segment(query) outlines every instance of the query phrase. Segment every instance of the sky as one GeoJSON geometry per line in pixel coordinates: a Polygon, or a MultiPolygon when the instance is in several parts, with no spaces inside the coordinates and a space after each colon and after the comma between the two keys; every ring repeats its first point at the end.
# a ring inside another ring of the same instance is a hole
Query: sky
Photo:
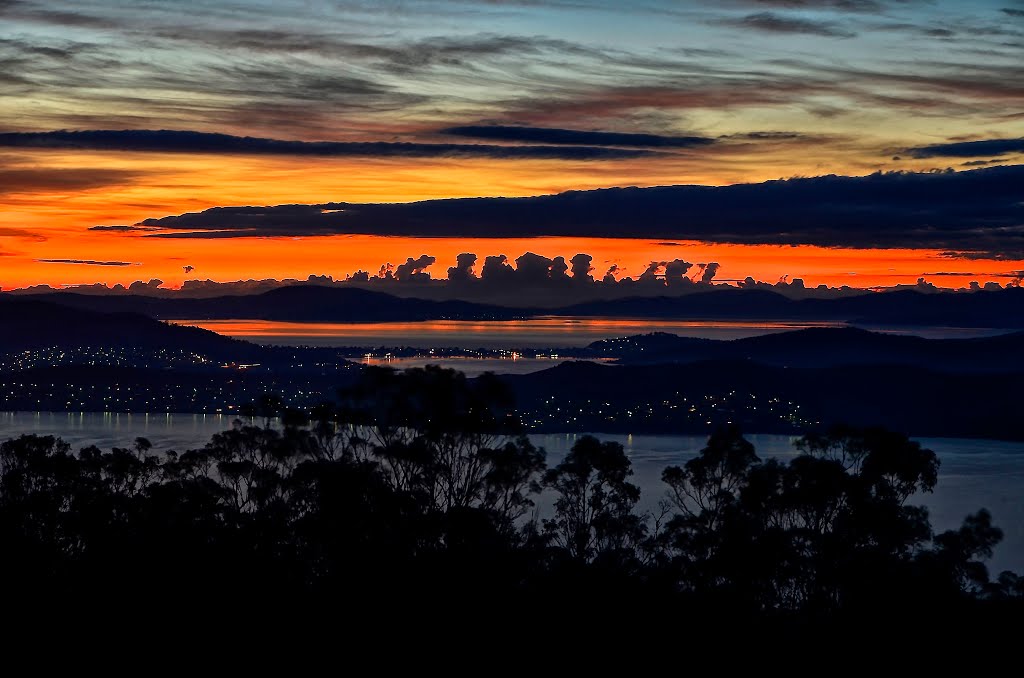
{"type": "Polygon", "coordinates": [[[174,287],[189,278],[227,280],[349,274],[427,254],[438,261],[428,272],[440,278],[460,253],[557,256],[592,255],[596,274],[639,275],[653,261],[719,262],[718,280],[802,278],[810,285],[894,286],[924,278],[941,287],[1018,280],[1024,257],[1024,2],[1017,0],[722,0],[718,2],[565,0],[462,0],[350,2],[245,2],[0,0],[0,286],[110,284],[157,278],[174,287]],[[705,187],[691,190],[639,189],[667,186],[705,187]],[[214,208],[253,206],[245,213],[214,208]]]}

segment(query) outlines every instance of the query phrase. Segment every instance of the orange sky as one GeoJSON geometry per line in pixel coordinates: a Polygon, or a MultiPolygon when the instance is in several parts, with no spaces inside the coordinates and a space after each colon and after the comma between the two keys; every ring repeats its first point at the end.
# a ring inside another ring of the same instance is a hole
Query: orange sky
{"type": "Polygon", "coordinates": [[[347,274],[426,253],[439,259],[430,272],[438,278],[461,251],[515,258],[528,250],[547,256],[594,255],[598,276],[613,262],[635,277],[650,260],[718,261],[721,278],[803,278],[806,284],[871,286],[913,283],[920,276],[941,287],[1011,280],[1024,261],[947,259],[934,250],[894,251],[688,244],[672,248],[645,241],[550,238],[534,240],[444,240],[346,236],[310,238],[163,239],[89,229],[222,206],[332,202],[401,202],[442,197],[525,196],[616,186],[719,185],[831,174],[860,176],[888,170],[922,171],[1024,161],[1019,144],[979,155],[913,153],[924,146],[1022,138],[1020,46],[1012,41],[1014,14],[999,0],[916,3],[774,3],[768,12],[744,2],[709,3],[692,0],[573,3],[302,2],[203,3],[25,0],[0,5],[0,64],[7,66],[0,94],[0,137],[70,130],[169,130],[290,140],[431,144],[435,150],[402,158],[372,153],[308,157],[285,153],[243,155],[167,146],[158,152],[129,147],[45,149],[23,139],[0,143],[0,287],[129,282],[157,278],[178,286],[192,265],[191,277],[221,281],[347,274]],[[492,153],[486,157],[453,157],[442,148],[459,144],[544,145],[563,150],[577,142],[459,136],[452,128],[506,126],[531,131],[645,135],[663,140],[700,139],[700,145],[595,142],[597,157],[492,153]],[[126,266],[42,263],[43,259],[124,262],[126,266]]]}
{"type": "MultiPolygon", "coordinates": [[[[41,170],[37,183],[3,193],[0,214],[0,286],[6,289],[31,285],[116,284],[158,278],[175,287],[188,278],[224,281],[255,278],[304,278],[312,274],[342,278],[359,269],[375,272],[384,262],[398,263],[426,253],[439,259],[430,272],[441,278],[458,253],[505,254],[512,260],[528,250],[549,257],[591,253],[598,276],[614,263],[635,277],[649,261],[681,258],[695,262],[721,262],[720,279],[751,277],[773,283],[784,275],[805,280],[806,285],[884,286],[913,283],[921,275],[938,286],[963,287],[971,281],[1005,283],[1012,271],[1024,269],[1022,261],[955,261],[933,250],[859,250],[812,247],[717,245],[686,243],[674,247],[649,241],[572,238],[508,239],[447,239],[346,236],[291,238],[173,239],[87,230],[94,225],[134,224],[146,218],[199,210],[218,205],[257,205],[324,202],[329,200],[398,202],[428,198],[491,195],[530,195],[618,185],[658,185],[676,183],[725,184],[737,180],[730,169],[681,160],[644,167],[634,163],[542,161],[316,159],[312,165],[308,159],[137,153],[117,154],[35,151],[22,153],[14,166],[41,170]],[[101,186],[59,186],[62,173],[78,173],[83,167],[86,180],[107,171],[120,173],[101,186]],[[129,267],[39,263],[39,258],[127,262],[129,267]],[[188,264],[196,269],[187,277],[182,268],[188,264]],[[926,275],[940,272],[963,273],[956,276],[926,275]]],[[[762,180],[785,170],[770,163],[753,167],[749,164],[741,175],[748,181],[762,180]]]]}

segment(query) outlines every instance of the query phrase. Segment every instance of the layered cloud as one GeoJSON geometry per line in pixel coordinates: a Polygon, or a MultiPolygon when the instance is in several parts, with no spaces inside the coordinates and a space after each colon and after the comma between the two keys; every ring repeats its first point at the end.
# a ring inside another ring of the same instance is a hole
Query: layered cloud
{"type": "Polygon", "coordinates": [[[830,21],[820,21],[786,16],[771,12],[760,12],[733,19],[723,19],[722,23],[736,27],[772,33],[800,33],[820,36],[845,38],[854,37],[855,33],[830,21]]]}
{"type": "Polygon", "coordinates": [[[113,261],[86,260],[78,259],[37,259],[37,263],[56,264],[87,265],[92,266],[117,267],[133,266],[139,264],[133,262],[113,261]]]}
{"type": "MultiPolygon", "coordinates": [[[[335,138],[355,131],[407,136],[473,119],[528,126],[577,127],[582,116],[603,127],[658,124],[668,137],[685,125],[678,112],[785,107],[789,115],[821,113],[855,105],[858,115],[881,116],[894,110],[924,110],[954,121],[968,109],[994,121],[1018,111],[1020,29],[1006,23],[1017,9],[992,0],[981,0],[969,6],[888,0],[728,0],[712,3],[653,0],[644,3],[580,2],[348,2],[309,4],[294,0],[252,5],[158,3],[76,2],[69,0],[26,1],[0,4],[0,16],[9,29],[0,40],[0,110],[21,129],[187,126],[192,129],[257,132],[269,138],[335,138]],[[899,44],[874,39],[883,14],[888,25],[907,28],[899,44]],[[987,107],[971,105],[978,92],[987,99],[987,107]],[[838,50],[820,51],[822,38],[838,50]]],[[[704,115],[701,122],[709,126],[720,117],[704,115]]]]}
{"type": "Polygon", "coordinates": [[[362,204],[336,203],[266,207],[220,207],[201,212],[144,220],[139,227],[161,229],[150,236],[189,238],[355,234],[437,237],[481,237],[498,238],[559,236],[693,240],[718,243],[810,245],[863,248],[900,247],[971,251],[994,257],[1024,255],[1024,164],[959,172],[881,173],[860,177],[828,176],[725,186],[679,186],[592,190],[526,198],[484,198],[436,200],[402,204],[362,204]]]}
{"type": "Polygon", "coordinates": [[[138,177],[138,173],[133,171],[113,168],[56,168],[16,167],[0,168],[0,195],[27,193],[62,193],[89,190],[130,183],[138,177]]]}
{"type": "Polygon", "coordinates": [[[1013,139],[995,139],[955,142],[916,147],[907,149],[906,153],[911,156],[917,158],[950,157],[966,158],[973,157],[993,157],[1024,152],[1024,137],[1013,139]]]}
{"type": "Polygon", "coordinates": [[[436,144],[397,142],[340,142],[326,141],[312,142],[236,136],[224,134],[174,130],[98,130],[76,131],[59,130],[46,132],[16,132],[0,133],[0,146],[36,149],[66,149],[100,151],[118,151],[336,157],[431,158],[446,157],[471,157],[499,159],[539,159],[592,160],[634,158],[651,155],[651,151],[583,146],[564,147],[560,146],[461,144],[436,144]]]}
{"type": "Polygon", "coordinates": [[[690,148],[714,143],[714,139],[697,136],[673,136],[637,133],[627,133],[518,126],[488,125],[471,125],[447,128],[441,132],[450,135],[508,142],[535,142],[558,145],[648,147],[671,148],[690,148]]]}

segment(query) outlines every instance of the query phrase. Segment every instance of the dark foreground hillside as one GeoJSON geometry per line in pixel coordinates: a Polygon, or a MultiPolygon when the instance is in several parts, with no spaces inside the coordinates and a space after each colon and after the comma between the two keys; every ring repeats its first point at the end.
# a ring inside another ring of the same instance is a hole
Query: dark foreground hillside
{"type": "Polygon", "coordinates": [[[1024,373],[950,373],[912,367],[874,365],[822,368],[786,368],[739,361],[710,361],[697,363],[611,366],[575,361],[541,372],[500,377],[515,391],[525,421],[540,430],[639,433],[708,432],[721,424],[738,423],[750,431],[788,433],[840,422],[891,427],[923,436],[980,437],[1020,440],[1024,434],[1018,420],[1018,392],[1024,373]]]}
{"type": "Polygon", "coordinates": [[[490,378],[470,382],[454,372],[419,370],[401,374],[375,370],[345,394],[340,406],[282,413],[283,427],[249,426],[217,434],[200,450],[156,451],[142,438],[108,451],[92,447],[74,451],[54,437],[27,436],[0,444],[0,575],[17,584],[4,595],[8,611],[21,603],[58,610],[67,605],[127,610],[141,597],[203,615],[314,609],[351,619],[434,620],[443,611],[517,624],[553,610],[612,629],[642,620],[667,633],[773,632],[852,631],[868,623],[875,633],[906,626],[985,632],[1021,614],[1024,583],[1015,573],[989,573],[983,563],[1003,534],[982,506],[958,529],[934,535],[925,511],[909,498],[936,485],[938,462],[935,454],[902,435],[881,429],[837,428],[802,439],[803,454],[788,463],[762,459],[734,426],[717,429],[698,458],[664,470],[665,503],[658,515],[640,513],[629,461],[620,445],[583,436],[561,462],[549,467],[545,453],[517,435],[509,395],[490,378]],[[541,490],[550,498],[537,510],[541,490]]]}

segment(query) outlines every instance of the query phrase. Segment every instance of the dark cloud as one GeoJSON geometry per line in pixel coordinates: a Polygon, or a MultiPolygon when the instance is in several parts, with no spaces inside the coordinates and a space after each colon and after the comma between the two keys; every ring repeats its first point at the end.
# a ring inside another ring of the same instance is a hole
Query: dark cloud
{"type": "Polygon", "coordinates": [[[430,276],[424,271],[430,266],[437,262],[435,257],[424,254],[415,259],[409,257],[405,263],[397,266],[394,271],[394,276],[397,281],[402,282],[410,282],[420,280],[429,280],[430,276]]]}
{"type": "Polygon", "coordinates": [[[736,19],[724,19],[719,22],[735,27],[773,33],[794,33],[846,38],[853,37],[857,34],[830,22],[818,21],[781,15],[770,12],[761,12],[736,19]]]}
{"type": "Polygon", "coordinates": [[[17,18],[23,21],[48,24],[64,27],[71,27],[105,29],[120,28],[119,22],[105,18],[87,14],[67,11],[35,10],[19,13],[17,18]]]}
{"type": "Polygon", "coordinates": [[[994,251],[988,250],[949,250],[938,253],[940,257],[951,259],[980,260],[1009,261],[1024,259],[1024,249],[1019,250],[994,251]]]}
{"type": "Polygon", "coordinates": [[[48,132],[16,132],[0,133],[0,146],[6,147],[111,151],[160,152],[219,154],[314,156],[323,157],[351,157],[355,156],[413,158],[458,157],[480,157],[498,159],[541,159],[592,160],[634,158],[654,154],[652,151],[579,146],[570,147],[550,146],[508,146],[473,144],[436,144],[393,142],[311,142],[235,136],[224,134],[170,130],[102,130],[72,131],[61,130],[48,132]]]}
{"type": "MultiPolygon", "coordinates": [[[[141,225],[165,230],[149,237],[216,237],[357,234],[440,237],[538,237],[549,236],[631,238],[673,241],[693,240],[743,244],[808,244],[831,247],[903,247],[996,253],[1024,251],[1024,165],[1009,165],[959,172],[887,172],[860,177],[826,176],[723,186],[679,186],[603,189],[524,198],[477,198],[434,200],[399,204],[358,204],[288,205],[273,207],[231,207],[143,221],[141,225]]],[[[484,267],[500,265],[489,258],[484,267]]]]}
{"type": "MultiPolygon", "coordinates": [[[[531,252],[527,252],[515,260],[516,266],[514,276],[517,282],[528,285],[543,284],[553,279],[564,277],[566,266],[563,257],[556,257],[560,262],[556,268],[556,259],[551,259],[531,252]]],[[[485,266],[484,279],[487,280],[487,270],[485,266]]]]}
{"type": "Polygon", "coordinates": [[[8,237],[23,238],[38,241],[45,241],[47,238],[37,233],[26,229],[7,227],[0,227],[0,237],[8,237]]]}
{"type": "Polygon", "coordinates": [[[807,138],[806,135],[794,132],[772,131],[755,131],[746,133],[727,135],[720,138],[727,139],[745,139],[761,141],[784,141],[802,139],[807,138]]]}
{"type": "Polygon", "coordinates": [[[958,277],[967,276],[980,276],[1006,278],[1018,278],[1022,273],[1018,271],[1004,272],[985,272],[981,271],[977,272],[967,271],[968,272],[958,271],[938,271],[936,272],[924,272],[917,275],[922,276],[954,276],[958,277]]]}
{"type": "MultiPolygon", "coordinates": [[[[751,6],[781,9],[799,9],[814,10],[825,9],[848,12],[862,12],[866,13],[882,11],[888,3],[879,0],[747,0],[741,4],[751,6]]],[[[899,0],[896,0],[896,4],[900,4],[899,0]]]]}
{"type": "MultiPolygon", "coordinates": [[[[36,129],[53,126],[86,129],[102,127],[155,128],[169,123],[196,129],[246,130],[248,134],[305,139],[325,139],[392,126],[396,135],[413,134],[466,119],[508,121],[551,128],[619,128],[627,120],[641,129],[676,119],[672,110],[793,105],[821,113],[861,106],[933,111],[949,117],[977,110],[995,116],[1019,111],[1019,70],[1014,63],[1001,70],[997,59],[975,57],[973,65],[893,60],[878,68],[884,73],[852,73],[863,59],[850,60],[844,74],[827,52],[780,64],[775,48],[750,54],[657,45],[629,48],[616,40],[575,42],[538,35],[508,35],[473,31],[503,24],[492,23],[424,39],[422,29],[409,33],[401,23],[387,30],[354,19],[346,9],[339,23],[289,8],[236,9],[216,4],[192,8],[185,16],[146,2],[138,7],[89,6],[89,12],[123,24],[115,35],[96,40],[97,31],[10,31],[11,38],[0,39],[0,83],[17,104],[16,115],[36,129]],[[103,73],[104,87],[96,88],[96,73],[103,73]]],[[[782,11],[788,9],[872,12],[903,3],[847,0],[786,1],[722,0],[730,14],[723,15],[717,2],[708,20],[730,16],[747,30],[782,35],[795,31],[834,35],[855,24],[815,20],[819,15],[782,11]]],[[[363,3],[355,14],[379,17],[396,13],[423,17],[424,8],[435,3],[378,3],[363,3]]],[[[985,46],[1012,60],[1020,50],[1019,40],[990,40],[985,46]]],[[[665,3],[634,8],[628,2],[616,11],[660,14],[665,3]]],[[[922,31],[956,30],[959,37],[975,27],[922,24],[922,31]]],[[[453,24],[431,22],[430,32],[443,31],[453,24]]],[[[63,4],[75,14],[84,15],[74,4],[63,4]]],[[[793,54],[783,40],[776,41],[786,54],[793,54]]],[[[872,30],[858,18],[857,29],[872,30]]]]}
{"type": "Polygon", "coordinates": [[[80,191],[130,183],[140,176],[138,172],[127,170],[103,168],[54,168],[14,167],[12,168],[0,168],[0,195],[22,193],[80,191]]]}
{"type": "Polygon", "coordinates": [[[746,7],[785,10],[831,11],[836,12],[869,14],[882,13],[892,9],[916,5],[925,5],[932,4],[935,0],[720,0],[721,2],[746,7]]]}
{"type": "Polygon", "coordinates": [[[865,27],[872,31],[884,31],[906,33],[936,38],[952,38],[957,36],[957,31],[950,27],[936,26],[927,26],[915,23],[901,22],[874,22],[865,27]]]}
{"type": "Polygon", "coordinates": [[[486,257],[481,273],[481,279],[486,280],[509,280],[515,276],[515,270],[508,263],[508,259],[506,255],[492,255],[486,257]]]}
{"type": "Polygon", "coordinates": [[[659,275],[663,275],[661,272],[668,263],[665,261],[651,261],[637,279],[640,281],[653,281],[659,279],[659,275]]]}
{"type": "Polygon", "coordinates": [[[720,268],[720,264],[717,262],[712,262],[705,264],[698,264],[701,271],[700,281],[704,283],[711,283],[720,268]]]}
{"type": "Polygon", "coordinates": [[[1024,137],[1015,139],[995,139],[947,143],[905,149],[905,153],[916,158],[949,157],[976,157],[999,156],[1014,153],[1024,153],[1024,137]]]}
{"type": "Polygon", "coordinates": [[[686,148],[714,143],[714,139],[698,136],[668,136],[652,134],[626,133],[518,126],[483,125],[453,127],[442,130],[445,134],[498,141],[521,142],[531,142],[560,145],[611,146],[686,148]]]}
{"type": "Polygon", "coordinates": [[[35,261],[39,263],[60,264],[69,264],[82,265],[101,266],[120,267],[137,265],[141,264],[131,262],[113,261],[80,260],[78,259],[36,259],[35,261]]]}
{"type": "Polygon", "coordinates": [[[574,281],[589,282],[593,281],[593,277],[591,273],[593,269],[592,265],[593,257],[589,254],[579,253],[570,258],[572,277],[574,281]]]}
{"type": "Polygon", "coordinates": [[[460,253],[457,257],[457,264],[453,267],[449,267],[447,273],[448,280],[451,282],[462,282],[474,278],[474,274],[473,269],[477,261],[477,255],[472,253],[460,253]]]}
{"type": "Polygon", "coordinates": [[[150,227],[135,225],[97,225],[89,228],[89,230],[94,231],[119,232],[151,232],[158,229],[150,227]]]}
{"type": "Polygon", "coordinates": [[[689,284],[692,282],[685,276],[694,265],[681,259],[675,259],[674,261],[664,262],[664,270],[665,282],[669,287],[682,284],[689,284]]]}
{"type": "Polygon", "coordinates": [[[141,294],[150,293],[159,289],[163,283],[163,281],[159,279],[152,279],[148,281],[134,281],[128,288],[128,292],[134,294],[141,294]]]}
{"type": "Polygon", "coordinates": [[[551,280],[560,282],[570,280],[566,273],[569,269],[568,265],[565,261],[564,257],[560,256],[556,256],[552,261],[549,271],[549,277],[551,280]]]}
{"type": "Polygon", "coordinates": [[[1016,17],[1024,17],[1024,9],[1006,8],[1002,8],[1000,11],[1008,15],[1016,17]]]}

